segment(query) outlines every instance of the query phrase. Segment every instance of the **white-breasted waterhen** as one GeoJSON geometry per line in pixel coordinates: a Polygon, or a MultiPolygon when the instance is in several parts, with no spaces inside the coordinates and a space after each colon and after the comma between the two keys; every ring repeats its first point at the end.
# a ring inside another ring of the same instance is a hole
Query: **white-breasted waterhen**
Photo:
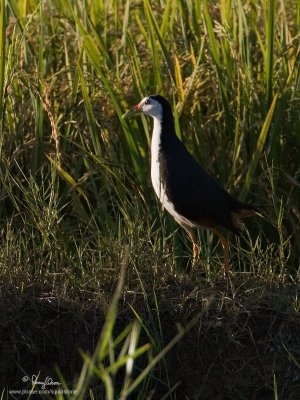
{"type": "Polygon", "coordinates": [[[258,209],[251,205],[240,202],[223,189],[205,172],[188,151],[175,132],[174,120],[171,107],[168,101],[160,95],[153,95],[144,98],[132,109],[124,114],[123,118],[144,113],[154,118],[154,124],[151,145],[151,178],[154,189],[162,205],[187,232],[193,242],[193,256],[194,262],[198,258],[200,249],[197,243],[195,228],[201,227],[210,229],[220,238],[224,251],[224,272],[227,276],[229,270],[229,244],[227,238],[220,233],[219,227],[223,227],[236,234],[240,234],[245,229],[242,219],[259,213],[258,209]]]}

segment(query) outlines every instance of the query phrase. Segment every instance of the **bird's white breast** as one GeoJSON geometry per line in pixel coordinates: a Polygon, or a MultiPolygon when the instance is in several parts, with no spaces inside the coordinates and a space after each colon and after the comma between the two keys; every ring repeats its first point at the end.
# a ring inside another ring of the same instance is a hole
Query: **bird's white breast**
{"type": "Polygon", "coordinates": [[[161,145],[161,123],[159,119],[154,118],[154,124],[151,143],[151,178],[153,187],[158,198],[162,201],[161,195],[162,195],[164,191],[162,185],[160,173],[159,158],[160,149],[161,145]]]}
{"type": "Polygon", "coordinates": [[[183,226],[190,226],[194,227],[196,225],[184,217],[176,212],[174,205],[167,196],[165,188],[165,182],[162,182],[160,170],[159,156],[161,149],[161,122],[158,118],[154,118],[154,124],[151,143],[151,176],[152,184],[156,194],[160,201],[162,205],[174,218],[177,222],[183,226]]]}

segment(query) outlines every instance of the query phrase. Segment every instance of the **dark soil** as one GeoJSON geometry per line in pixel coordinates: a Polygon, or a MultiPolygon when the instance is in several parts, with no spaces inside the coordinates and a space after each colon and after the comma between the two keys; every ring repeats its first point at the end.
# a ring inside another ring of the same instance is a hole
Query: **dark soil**
{"type": "MultiPolygon", "coordinates": [[[[280,400],[300,400],[300,316],[298,312],[299,287],[293,284],[282,286],[263,285],[256,282],[240,283],[236,280],[229,288],[224,281],[211,284],[203,281],[203,286],[194,284],[191,279],[177,277],[156,288],[156,293],[165,345],[178,333],[178,326],[185,326],[188,321],[202,309],[203,314],[199,322],[166,356],[170,385],[181,382],[173,395],[173,399],[230,400],[241,399],[274,400],[274,378],[280,400]]],[[[23,377],[40,374],[41,381],[48,377],[58,381],[57,366],[70,387],[74,385],[82,367],[82,358],[77,349],[92,353],[100,334],[109,302],[103,292],[91,300],[74,296],[69,299],[61,299],[32,286],[22,291],[5,284],[1,287],[0,376],[0,387],[11,390],[25,388],[28,383],[21,382],[23,377]]],[[[151,320],[141,291],[136,286],[135,291],[125,291],[121,302],[116,334],[134,317],[128,305],[132,304],[152,333],[153,331],[153,316],[158,314],[154,311],[151,320]]],[[[153,399],[159,399],[168,391],[168,387],[157,380],[153,399]]],[[[166,381],[164,369],[161,364],[153,373],[162,381],[166,381]]],[[[149,288],[148,305],[155,311],[153,288],[149,288]]],[[[145,334],[140,341],[148,342],[145,334]]],[[[99,384],[95,383],[93,388],[96,392],[99,384]]]]}

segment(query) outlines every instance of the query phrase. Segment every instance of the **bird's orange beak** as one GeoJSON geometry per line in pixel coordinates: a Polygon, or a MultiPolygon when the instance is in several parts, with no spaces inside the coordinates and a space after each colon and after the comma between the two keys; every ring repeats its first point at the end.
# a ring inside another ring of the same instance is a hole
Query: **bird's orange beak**
{"type": "Polygon", "coordinates": [[[139,103],[133,107],[133,108],[122,115],[122,118],[125,118],[133,116],[142,114],[143,112],[140,106],[140,103],[139,103]]]}

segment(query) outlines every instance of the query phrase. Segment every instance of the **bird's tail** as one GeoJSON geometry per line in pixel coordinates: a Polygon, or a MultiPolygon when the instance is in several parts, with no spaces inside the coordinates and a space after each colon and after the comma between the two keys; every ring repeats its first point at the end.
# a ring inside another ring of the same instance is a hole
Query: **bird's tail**
{"type": "Polygon", "coordinates": [[[257,207],[247,204],[243,203],[239,203],[238,207],[234,207],[236,208],[231,212],[231,217],[232,223],[236,229],[240,232],[242,232],[245,230],[245,226],[242,220],[244,218],[250,217],[253,216],[258,216],[262,217],[262,215],[260,211],[257,207]]]}

